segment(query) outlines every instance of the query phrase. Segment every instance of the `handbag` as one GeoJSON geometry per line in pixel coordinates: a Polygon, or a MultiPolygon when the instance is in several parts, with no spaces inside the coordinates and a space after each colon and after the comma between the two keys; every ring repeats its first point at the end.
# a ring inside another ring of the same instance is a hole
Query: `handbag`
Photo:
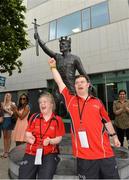
{"type": "Polygon", "coordinates": [[[3,123],[4,118],[3,117],[4,113],[3,115],[3,111],[4,110],[0,109],[0,124],[3,123]]]}
{"type": "Polygon", "coordinates": [[[1,115],[0,120],[0,124],[3,123],[3,117],[1,115]]]}

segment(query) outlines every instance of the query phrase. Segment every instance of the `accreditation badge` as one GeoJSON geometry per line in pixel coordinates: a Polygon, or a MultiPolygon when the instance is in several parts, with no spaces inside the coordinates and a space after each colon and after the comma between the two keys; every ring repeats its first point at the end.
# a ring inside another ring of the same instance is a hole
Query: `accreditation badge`
{"type": "Polygon", "coordinates": [[[38,148],[36,151],[35,161],[34,164],[37,165],[41,165],[42,164],[42,160],[43,150],[42,148],[38,148]]]}
{"type": "Polygon", "coordinates": [[[80,142],[82,148],[89,148],[89,145],[86,131],[84,130],[80,130],[79,132],[78,130],[78,134],[80,142]]]}

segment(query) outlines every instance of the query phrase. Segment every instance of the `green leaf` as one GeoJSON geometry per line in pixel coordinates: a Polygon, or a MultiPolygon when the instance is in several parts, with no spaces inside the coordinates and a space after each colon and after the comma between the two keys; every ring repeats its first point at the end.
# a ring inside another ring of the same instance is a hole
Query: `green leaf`
{"type": "Polygon", "coordinates": [[[22,5],[23,0],[2,0],[4,1],[0,1],[0,46],[0,72],[3,73],[8,72],[10,76],[16,68],[17,70],[18,68],[18,72],[21,72],[22,63],[23,62],[18,59],[21,55],[21,51],[25,49],[29,46],[29,43],[27,39],[26,38],[27,33],[26,33],[25,29],[27,26],[24,22],[25,16],[24,18],[24,14],[26,11],[26,7],[22,5]]]}

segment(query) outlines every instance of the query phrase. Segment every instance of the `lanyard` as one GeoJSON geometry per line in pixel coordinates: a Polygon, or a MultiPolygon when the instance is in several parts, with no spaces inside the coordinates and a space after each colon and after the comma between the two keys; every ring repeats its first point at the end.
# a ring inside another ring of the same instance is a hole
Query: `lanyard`
{"type": "Polygon", "coordinates": [[[40,140],[41,142],[43,138],[47,132],[51,124],[52,120],[56,120],[56,118],[55,117],[51,118],[47,128],[46,129],[43,135],[41,129],[41,125],[42,123],[41,122],[42,118],[40,118],[40,140]]]}
{"type": "Polygon", "coordinates": [[[88,95],[84,102],[82,108],[82,110],[80,110],[79,97],[77,97],[78,106],[78,110],[80,119],[80,124],[82,124],[82,117],[85,105],[86,102],[89,96],[88,95]]]}

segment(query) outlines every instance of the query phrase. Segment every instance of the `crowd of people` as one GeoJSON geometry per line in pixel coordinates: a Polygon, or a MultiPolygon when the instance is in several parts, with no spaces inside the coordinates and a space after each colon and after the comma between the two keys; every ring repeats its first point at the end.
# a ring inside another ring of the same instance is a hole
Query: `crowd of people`
{"type": "Polygon", "coordinates": [[[7,158],[10,150],[11,142],[12,141],[16,142],[16,145],[18,145],[24,142],[25,142],[24,137],[25,132],[28,125],[28,116],[30,111],[28,103],[29,103],[28,98],[29,97],[25,94],[22,94],[19,98],[19,102],[17,106],[16,103],[12,101],[12,97],[11,93],[6,93],[4,97],[4,99],[2,103],[1,101],[0,108],[0,118],[1,116],[0,125],[0,134],[1,136],[3,132],[3,152],[0,156],[2,158],[7,158]],[[15,123],[15,127],[14,125],[15,123]]]}
{"type": "MultiPolygon", "coordinates": [[[[51,58],[48,62],[54,79],[59,89],[59,91],[63,96],[65,100],[65,104],[71,118],[71,134],[73,154],[77,160],[77,172],[79,179],[120,179],[114,153],[112,149],[110,141],[110,136],[111,136],[115,147],[123,146],[124,139],[125,135],[129,144],[129,101],[126,96],[126,91],[122,89],[118,94],[118,100],[115,100],[113,104],[113,111],[115,115],[114,125],[109,117],[101,100],[91,94],[89,90],[90,84],[89,78],[84,75],[79,75],[75,77],[74,86],[76,93],[72,94],[64,82],[56,66],[56,62],[54,58],[51,58]]],[[[11,140],[16,142],[16,146],[26,143],[25,154],[19,169],[19,179],[52,179],[55,173],[58,164],[60,160],[59,155],[59,144],[65,134],[65,127],[62,118],[55,113],[56,105],[53,95],[48,92],[44,92],[38,99],[40,113],[35,113],[29,118],[30,111],[29,100],[28,96],[25,94],[20,95],[17,106],[13,101],[11,93],[7,92],[5,95],[3,100],[0,104],[0,137],[3,137],[3,153],[0,157],[3,158],[7,158],[10,150],[11,140]],[[14,118],[16,122],[14,127],[13,123],[14,118]]]]}

